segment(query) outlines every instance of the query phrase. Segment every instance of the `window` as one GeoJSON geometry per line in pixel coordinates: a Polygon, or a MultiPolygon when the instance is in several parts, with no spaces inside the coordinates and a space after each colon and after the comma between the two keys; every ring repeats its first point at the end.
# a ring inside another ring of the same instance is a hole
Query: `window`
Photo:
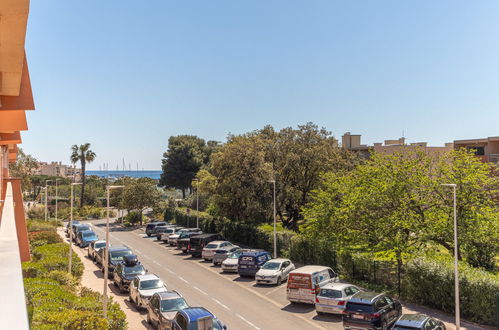
{"type": "Polygon", "coordinates": [[[180,326],[180,329],[185,330],[189,329],[186,327],[188,326],[187,321],[183,315],[179,314],[178,314],[175,319],[176,323],[180,326]]]}
{"type": "Polygon", "coordinates": [[[153,308],[158,309],[159,307],[159,300],[158,296],[154,296],[151,300],[151,305],[153,308]]]}
{"type": "Polygon", "coordinates": [[[353,287],[348,287],[344,290],[346,295],[349,296],[350,296],[358,292],[359,290],[355,287],[351,286],[353,287]]]}
{"type": "Polygon", "coordinates": [[[326,289],[322,289],[319,294],[319,296],[329,298],[341,298],[342,296],[342,292],[338,290],[326,289]]]}
{"type": "Polygon", "coordinates": [[[161,288],[163,286],[163,282],[161,280],[157,279],[154,279],[150,280],[145,280],[140,282],[140,289],[145,290],[161,288]]]}
{"type": "Polygon", "coordinates": [[[167,312],[176,311],[187,308],[188,306],[184,298],[173,298],[175,299],[170,299],[162,300],[161,303],[161,312],[167,312]]]}
{"type": "Polygon", "coordinates": [[[290,262],[289,261],[285,261],[283,264],[282,268],[287,268],[290,264],[290,262]]]}
{"type": "Polygon", "coordinates": [[[137,277],[135,280],[134,278],[133,285],[134,287],[138,287],[139,283],[139,279],[137,277]]]}
{"type": "Polygon", "coordinates": [[[485,155],[485,147],[481,146],[476,146],[472,147],[467,147],[468,151],[473,150],[475,155],[479,155],[481,156],[485,155]]]}
{"type": "Polygon", "coordinates": [[[331,270],[333,269],[328,269],[329,277],[332,279],[338,276],[331,270]]]}
{"type": "Polygon", "coordinates": [[[381,309],[385,308],[388,304],[388,303],[385,298],[386,297],[384,297],[380,298],[380,299],[376,301],[375,305],[378,310],[381,309]]]}

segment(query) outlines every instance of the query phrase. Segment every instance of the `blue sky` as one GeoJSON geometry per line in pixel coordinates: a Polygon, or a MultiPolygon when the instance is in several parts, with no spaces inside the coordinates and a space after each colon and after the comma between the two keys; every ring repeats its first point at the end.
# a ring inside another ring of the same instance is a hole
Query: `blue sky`
{"type": "Polygon", "coordinates": [[[37,111],[28,113],[29,129],[23,136],[25,151],[44,161],[58,160],[68,162],[70,145],[90,142],[98,158],[89,168],[97,169],[106,162],[112,170],[124,160],[135,168],[158,169],[170,135],[193,134],[209,140],[224,140],[228,133],[239,134],[271,124],[276,128],[299,125],[311,120],[339,137],[346,131],[363,135],[364,143],[372,143],[405,135],[409,142],[426,141],[436,146],[455,139],[499,136],[499,1],[474,1],[292,0],[241,1],[227,0],[149,0],[145,1],[113,0],[31,0],[26,46],[37,111]]]}

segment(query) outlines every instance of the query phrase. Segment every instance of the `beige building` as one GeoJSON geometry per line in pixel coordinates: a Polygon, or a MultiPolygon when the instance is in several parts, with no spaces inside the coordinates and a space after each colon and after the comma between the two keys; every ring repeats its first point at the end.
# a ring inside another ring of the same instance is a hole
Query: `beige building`
{"type": "Polygon", "coordinates": [[[459,140],[454,140],[454,146],[456,149],[460,148],[464,148],[468,150],[473,149],[476,156],[480,158],[484,162],[490,162],[494,163],[499,164],[499,136],[491,137],[479,139],[459,140]]]}
{"type": "Polygon", "coordinates": [[[39,166],[37,170],[36,174],[40,175],[55,176],[61,177],[68,178],[76,177],[76,180],[78,180],[81,173],[81,170],[74,165],[63,165],[62,162],[49,162],[51,163],[43,162],[39,162],[39,166]]]}
{"type": "Polygon", "coordinates": [[[418,142],[407,144],[404,137],[394,140],[386,140],[382,143],[375,143],[371,146],[361,144],[361,135],[355,135],[348,132],[342,136],[342,147],[351,151],[360,153],[365,158],[369,158],[372,152],[387,154],[392,154],[408,148],[422,148],[429,154],[441,153],[453,150],[453,143],[447,143],[443,146],[428,146],[427,142],[418,142]]]}

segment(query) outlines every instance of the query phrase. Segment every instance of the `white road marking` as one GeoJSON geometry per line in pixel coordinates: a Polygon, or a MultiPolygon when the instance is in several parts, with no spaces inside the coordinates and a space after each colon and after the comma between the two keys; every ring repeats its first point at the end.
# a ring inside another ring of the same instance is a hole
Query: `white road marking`
{"type": "Polygon", "coordinates": [[[177,277],[184,282],[189,284],[189,282],[182,277],[180,276],[177,277]]]}
{"type": "Polygon", "coordinates": [[[242,316],[240,314],[236,313],[236,316],[247,323],[254,328],[258,330],[261,329],[259,328],[249,321],[242,316]]]}
{"type": "Polygon", "coordinates": [[[230,310],[229,308],[218,300],[214,298],[211,299],[216,302],[218,304],[224,308],[228,310],[230,310]]]}
{"type": "Polygon", "coordinates": [[[265,294],[267,296],[279,290],[280,289],[282,288],[279,286],[278,287],[270,291],[265,294]]]}
{"type": "Polygon", "coordinates": [[[194,289],[200,292],[205,295],[208,295],[206,292],[195,286],[193,286],[194,289]]]}

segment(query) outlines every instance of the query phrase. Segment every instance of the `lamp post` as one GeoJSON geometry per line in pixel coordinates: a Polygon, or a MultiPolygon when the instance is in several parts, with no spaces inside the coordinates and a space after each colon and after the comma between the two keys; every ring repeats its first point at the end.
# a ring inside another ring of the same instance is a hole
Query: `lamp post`
{"type": "Polygon", "coordinates": [[[107,287],[109,267],[108,259],[109,257],[109,220],[110,198],[110,190],[113,189],[122,188],[125,186],[120,186],[114,185],[116,186],[106,186],[107,203],[106,216],[106,236],[105,240],[106,242],[104,258],[104,277],[103,300],[103,317],[107,319],[107,303],[108,299],[107,292],[107,287]]]}
{"type": "Polygon", "coordinates": [[[269,180],[268,182],[273,184],[273,213],[274,227],[274,231],[273,235],[274,239],[274,258],[277,258],[277,244],[276,225],[276,181],[274,180],[269,180]]]}
{"type": "Polygon", "coordinates": [[[199,180],[198,178],[194,178],[193,181],[196,181],[196,210],[197,220],[197,224],[196,228],[199,228],[199,196],[198,192],[199,188],[199,180]]]}
{"type": "Polygon", "coordinates": [[[48,221],[48,188],[47,184],[48,182],[52,182],[52,180],[45,180],[45,221],[48,221]]]}
{"type": "Polygon", "coordinates": [[[62,179],[57,179],[55,180],[56,184],[56,197],[55,212],[55,216],[56,222],[57,224],[58,216],[58,181],[62,181],[62,179]]]}
{"type": "Polygon", "coordinates": [[[71,275],[72,271],[72,254],[73,234],[73,215],[74,195],[74,191],[73,187],[76,185],[80,185],[82,183],[71,183],[70,188],[71,186],[70,207],[70,223],[68,231],[69,231],[69,240],[70,242],[68,267],[68,271],[71,275]]]}
{"type": "Polygon", "coordinates": [[[451,187],[453,188],[453,202],[454,224],[454,264],[455,286],[455,326],[457,330],[461,329],[460,328],[460,310],[459,289],[459,284],[458,261],[458,246],[457,223],[457,217],[456,196],[456,192],[457,184],[441,184],[442,186],[451,187]]]}

